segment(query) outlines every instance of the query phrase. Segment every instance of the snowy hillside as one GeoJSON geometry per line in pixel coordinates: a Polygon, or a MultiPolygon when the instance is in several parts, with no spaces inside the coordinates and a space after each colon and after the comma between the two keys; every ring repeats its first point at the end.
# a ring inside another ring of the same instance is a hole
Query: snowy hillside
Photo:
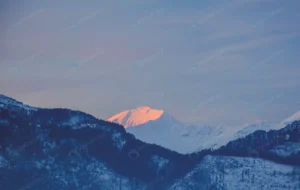
{"type": "Polygon", "coordinates": [[[272,130],[279,129],[284,127],[286,126],[281,126],[277,123],[267,122],[259,122],[254,124],[248,125],[244,127],[236,133],[234,139],[232,139],[232,140],[245,137],[246,136],[258,130],[268,131],[274,129],[272,130]]]}
{"type": "Polygon", "coordinates": [[[272,149],[269,151],[275,155],[277,155],[281,157],[286,157],[294,155],[300,155],[300,142],[296,142],[292,143],[290,142],[286,142],[288,143],[285,143],[281,145],[276,146],[272,149]]]}
{"type": "Polygon", "coordinates": [[[174,118],[162,110],[156,110],[147,106],[143,106],[132,110],[128,110],[115,115],[108,120],[125,126],[127,132],[134,134],[138,138],[149,143],[153,143],[184,154],[211,148],[216,149],[228,143],[229,141],[244,137],[252,133],[257,130],[264,130],[268,131],[272,129],[279,129],[285,126],[269,122],[262,122],[244,126],[233,126],[219,125],[215,126],[209,125],[194,125],[184,124],[174,118]]]}
{"type": "Polygon", "coordinates": [[[204,189],[237,190],[287,190],[291,189],[300,190],[300,167],[279,164],[269,161],[257,158],[226,157],[224,156],[206,156],[197,166],[182,179],[175,182],[169,190],[187,190],[185,189],[193,190],[204,189]]]}
{"type": "Polygon", "coordinates": [[[167,121],[163,118],[143,124],[136,127],[129,128],[125,129],[130,133],[134,134],[137,138],[141,139],[146,142],[155,144],[160,145],[169,149],[174,150],[180,153],[189,153],[193,152],[197,150],[201,150],[209,148],[217,148],[229,142],[234,133],[233,130],[229,129],[224,126],[217,126],[201,125],[197,126],[181,124],[175,120],[172,120],[172,122],[167,121]]]}
{"type": "Polygon", "coordinates": [[[108,121],[120,124],[125,126],[126,130],[130,133],[134,134],[137,138],[141,139],[146,142],[156,144],[181,153],[190,153],[195,151],[204,149],[209,148],[217,148],[225,144],[231,140],[237,129],[235,129],[219,125],[220,126],[200,125],[187,125],[180,122],[162,110],[156,110],[151,108],[147,106],[143,106],[135,109],[124,111],[108,119],[108,121]],[[213,136],[215,138],[210,138],[213,136]]]}

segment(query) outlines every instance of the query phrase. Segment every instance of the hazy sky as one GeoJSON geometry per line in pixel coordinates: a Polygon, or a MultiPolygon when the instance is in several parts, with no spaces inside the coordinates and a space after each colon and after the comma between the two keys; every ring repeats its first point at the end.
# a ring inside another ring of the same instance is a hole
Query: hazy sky
{"type": "Polygon", "coordinates": [[[134,108],[140,105],[147,105],[154,108],[163,109],[181,121],[192,123],[208,123],[241,124],[250,123],[260,120],[279,121],[284,119],[300,109],[300,0],[198,0],[192,1],[184,0],[106,0],[1,0],[0,7],[0,93],[7,95],[32,105],[44,107],[64,107],[82,110],[103,119],[121,111],[134,108]]]}

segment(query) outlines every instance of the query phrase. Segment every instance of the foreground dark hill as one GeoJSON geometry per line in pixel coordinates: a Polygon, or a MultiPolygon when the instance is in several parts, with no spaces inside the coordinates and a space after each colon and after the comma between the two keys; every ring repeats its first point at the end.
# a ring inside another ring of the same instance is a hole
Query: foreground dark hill
{"type": "MultiPolygon", "coordinates": [[[[279,163],[299,165],[299,140],[300,122],[295,122],[280,130],[267,132],[258,131],[244,138],[231,142],[217,150],[207,150],[187,155],[177,153],[156,145],[144,143],[125,131],[123,126],[101,120],[83,112],[64,109],[49,109],[37,108],[25,105],[13,99],[0,95],[0,189],[30,189],[34,190],[47,189],[61,189],[65,190],[72,189],[147,189],[166,189],[176,182],[177,186],[183,185],[177,182],[190,172],[195,170],[206,155],[218,155],[248,157],[260,157],[275,161],[279,163]]],[[[199,181],[196,187],[212,188],[212,184],[202,180],[205,176],[200,175],[195,182],[199,181]]],[[[202,169],[196,171],[201,173],[202,169]]]]}
{"type": "MultiPolygon", "coordinates": [[[[137,139],[132,135],[126,132],[122,126],[101,120],[82,112],[65,109],[44,109],[31,107],[4,96],[0,96],[0,154],[2,162],[1,172],[14,176],[13,181],[4,181],[0,184],[12,185],[15,188],[20,188],[26,184],[34,174],[48,174],[52,176],[60,170],[66,170],[66,176],[70,175],[72,177],[74,170],[78,174],[83,181],[89,179],[89,172],[84,170],[84,165],[96,159],[118,174],[134,179],[135,183],[139,183],[155,187],[173,179],[181,176],[193,167],[197,161],[190,159],[188,155],[182,155],[159,146],[145,143],[137,139]]],[[[62,184],[52,180],[49,184],[49,189],[56,187],[60,189],[62,184]]],[[[72,181],[63,189],[73,189],[77,186],[72,181]]],[[[45,189],[43,183],[39,184],[45,189]]]]}

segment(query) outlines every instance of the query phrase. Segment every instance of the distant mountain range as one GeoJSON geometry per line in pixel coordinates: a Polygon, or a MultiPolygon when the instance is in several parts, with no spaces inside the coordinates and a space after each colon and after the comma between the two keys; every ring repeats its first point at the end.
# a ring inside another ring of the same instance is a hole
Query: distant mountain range
{"type": "Polygon", "coordinates": [[[213,126],[211,125],[191,125],[182,123],[164,111],[162,110],[153,109],[148,106],[142,106],[135,109],[123,111],[109,118],[108,121],[120,124],[125,127],[127,132],[134,134],[138,138],[146,142],[156,144],[181,153],[189,153],[210,148],[215,149],[227,144],[229,141],[244,137],[258,130],[264,130],[268,131],[272,129],[280,129],[284,127],[289,123],[298,119],[300,120],[300,112],[298,112],[292,116],[280,123],[264,122],[259,122],[251,125],[235,127],[224,125],[213,126]]]}
{"type": "MultiPolygon", "coordinates": [[[[203,150],[194,152],[190,154],[182,154],[154,144],[145,143],[126,131],[121,125],[101,120],[83,112],[66,109],[49,109],[32,107],[0,94],[0,189],[11,190],[55,190],[59,189],[66,190],[152,190],[161,190],[240,189],[300,189],[300,121],[295,121],[280,130],[272,130],[268,132],[259,130],[228,143],[215,150],[203,150]]],[[[163,113],[160,117],[163,123],[167,121],[176,122],[169,116],[163,113]]],[[[126,129],[142,128],[137,126],[128,126],[126,129]]],[[[209,130],[204,130],[199,133],[210,134],[209,130]]]]}

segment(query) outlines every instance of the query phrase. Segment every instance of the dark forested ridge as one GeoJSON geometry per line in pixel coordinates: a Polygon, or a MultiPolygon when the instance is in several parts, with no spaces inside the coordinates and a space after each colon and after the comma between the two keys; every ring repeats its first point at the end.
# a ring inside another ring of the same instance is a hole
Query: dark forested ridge
{"type": "MultiPolygon", "coordinates": [[[[125,131],[123,126],[98,119],[88,114],[82,112],[65,109],[39,109],[31,110],[22,106],[8,105],[6,107],[2,106],[0,114],[0,141],[1,147],[0,152],[10,165],[17,165],[27,160],[34,161],[52,159],[52,165],[56,164],[61,167],[65,161],[65,166],[70,165],[69,160],[71,156],[83,163],[95,159],[99,160],[105,163],[116,172],[122,175],[134,178],[147,184],[151,184],[158,178],[163,179],[152,185],[154,187],[164,184],[173,179],[180,177],[192,168],[198,160],[191,160],[188,155],[183,155],[156,145],[144,143],[125,131]],[[153,158],[161,159],[165,162],[162,166],[151,163],[153,158]]],[[[16,184],[22,184],[22,179],[16,178],[16,184]]],[[[43,172],[47,172],[47,169],[41,168],[38,173],[43,172]]],[[[8,170],[5,168],[0,168],[0,170],[8,170]]],[[[27,175],[24,179],[29,178],[27,175]]]]}
{"type": "Polygon", "coordinates": [[[293,123],[289,124],[284,128],[279,130],[271,130],[267,132],[259,130],[243,138],[238,139],[234,141],[229,142],[227,145],[222,147],[215,151],[216,154],[226,155],[233,156],[254,157],[258,157],[267,159],[275,161],[280,163],[296,165],[300,165],[300,151],[289,152],[289,146],[293,146],[295,143],[299,148],[300,138],[300,121],[294,121],[293,123]]]}
{"type": "Polygon", "coordinates": [[[143,185],[151,189],[164,189],[190,171],[208,154],[214,154],[230,156],[255,157],[261,157],[283,163],[300,165],[300,153],[293,153],[283,156],[272,151],[276,146],[299,142],[300,138],[300,122],[297,121],[280,130],[267,132],[263,131],[257,131],[243,138],[231,142],[217,150],[207,150],[187,155],[180,154],[157,145],[145,143],[137,139],[133,135],[126,132],[123,126],[101,120],[83,112],[64,109],[44,109],[31,107],[4,96],[0,96],[0,179],[2,187],[6,189],[18,189],[24,187],[32,178],[37,179],[42,178],[40,183],[35,184],[35,189],[69,189],[80,188],[84,184],[88,183],[91,177],[91,169],[87,169],[87,165],[96,161],[103,163],[119,175],[132,179],[133,189],[139,189],[138,187],[143,185]],[[74,181],[74,171],[79,179],[74,181]],[[66,177],[59,177],[60,181],[55,178],[62,175],[66,177]],[[72,182],[64,182],[72,178],[72,182]]]}

